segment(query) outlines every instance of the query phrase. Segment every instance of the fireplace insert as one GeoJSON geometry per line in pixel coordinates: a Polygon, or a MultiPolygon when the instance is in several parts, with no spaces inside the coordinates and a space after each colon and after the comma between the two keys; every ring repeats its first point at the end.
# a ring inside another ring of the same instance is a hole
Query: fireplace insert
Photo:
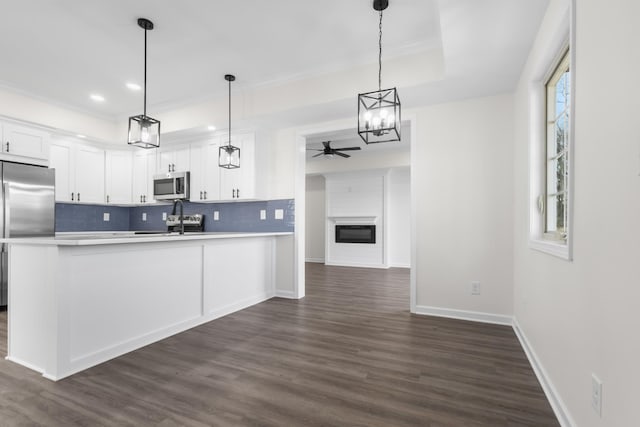
{"type": "Polygon", "coordinates": [[[376,244],[376,225],[335,225],[335,243],[355,243],[376,244]]]}

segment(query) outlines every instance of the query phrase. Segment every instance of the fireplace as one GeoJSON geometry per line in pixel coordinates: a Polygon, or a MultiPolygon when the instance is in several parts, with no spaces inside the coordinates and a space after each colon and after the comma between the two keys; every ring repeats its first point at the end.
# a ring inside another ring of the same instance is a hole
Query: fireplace
{"type": "Polygon", "coordinates": [[[376,225],[335,225],[335,243],[353,243],[376,244],[376,225]]]}

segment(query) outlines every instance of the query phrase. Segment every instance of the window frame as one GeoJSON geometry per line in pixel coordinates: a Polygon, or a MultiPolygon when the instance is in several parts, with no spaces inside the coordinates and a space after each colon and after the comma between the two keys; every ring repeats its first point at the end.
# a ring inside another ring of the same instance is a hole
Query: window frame
{"type": "Polygon", "coordinates": [[[573,261],[573,219],[574,177],[575,139],[576,73],[575,48],[575,0],[570,0],[565,10],[564,16],[547,29],[547,33],[541,44],[539,52],[530,60],[531,76],[528,82],[528,111],[529,163],[529,226],[528,245],[529,249],[551,255],[566,261],[573,261]],[[545,215],[540,208],[541,201],[547,202],[539,197],[542,194],[546,195],[546,178],[547,109],[546,84],[568,50],[570,65],[570,82],[571,98],[569,108],[569,127],[568,150],[570,154],[568,160],[568,194],[566,206],[566,239],[556,240],[545,234],[545,215]]]}
{"type": "Polygon", "coordinates": [[[545,95],[545,119],[546,127],[545,142],[544,185],[540,197],[542,201],[541,205],[543,212],[541,212],[543,222],[542,231],[542,237],[546,240],[550,240],[562,245],[566,244],[569,230],[568,225],[568,206],[571,195],[570,191],[571,177],[569,173],[569,166],[572,155],[569,142],[573,131],[571,124],[573,89],[571,85],[571,53],[568,45],[557,62],[555,62],[552,71],[544,83],[545,95]],[[569,72],[569,98],[568,105],[565,110],[568,116],[566,127],[567,136],[564,149],[561,153],[556,152],[549,154],[550,139],[556,139],[556,122],[560,115],[555,109],[557,99],[553,89],[553,100],[551,96],[550,84],[555,89],[565,72],[569,72]],[[564,195],[564,232],[554,231],[549,231],[548,212],[551,198],[564,195]],[[562,190],[549,194],[549,170],[555,160],[565,156],[565,181],[562,190]]]}

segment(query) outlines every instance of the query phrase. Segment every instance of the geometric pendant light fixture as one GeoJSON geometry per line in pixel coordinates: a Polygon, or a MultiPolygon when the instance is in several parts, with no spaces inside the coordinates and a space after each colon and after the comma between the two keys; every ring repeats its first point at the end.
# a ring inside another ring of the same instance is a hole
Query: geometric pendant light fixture
{"type": "Polygon", "coordinates": [[[378,90],[365,93],[358,94],[358,133],[366,144],[396,141],[400,141],[401,137],[400,133],[401,119],[401,106],[396,87],[388,89],[382,89],[381,80],[382,60],[382,24],[383,12],[388,6],[388,0],[373,0],[373,9],[379,12],[378,66],[378,90]]]}
{"type": "Polygon", "coordinates": [[[229,122],[228,127],[228,140],[226,145],[221,145],[219,148],[219,166],[228,169],[240,168],[240,148],[235,146],[231,145],[231,82],[235,80],[235,75],[227,74],[224,78],[229,84],[228,109],[228,118],[229,122]]]}
{"type": "Polygon", "coordinates": [[[147,77],[147,31],[153,30],[154,26],[150,20],[143,18],[139,18],[137,22],[140,27],[144,29],[144,99],[143,114],[135,116],[129,117],[128,140],[128,144],[148,149],[151,148],[158,148],[160,145],[160,121],[150,117],[146,113],[147,101],[146,97],[147,77]]]}

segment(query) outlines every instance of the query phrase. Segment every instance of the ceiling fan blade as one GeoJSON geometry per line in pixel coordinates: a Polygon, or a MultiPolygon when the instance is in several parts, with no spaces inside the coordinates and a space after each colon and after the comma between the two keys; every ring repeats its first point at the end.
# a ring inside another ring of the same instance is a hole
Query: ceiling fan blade
{"type": "Polygon", "coordinates": [[[335,148],[332,150],[337,151],[348,151],[357,150],[361,150],[361,147],[347,147],[343,148],[335,148]]]}
{"type": "Polygon", "coordinates": [[[332,141],[323,141],[322,143],[324,147],[324,148],[328,149],[332,148],[330,146],[330,142],[332,141]]]}
{"type": "Polygon", "coordinates": [[[351,157],[352,156],[336,151],[334,151],[334,154],[338,155],[342,157],[347,158],[351,157]]]}
{"type": "Polygon", "coordinates": [[[318,157],[325,154],[322,152],[320,153],[319,153],[315,155],[312,156],[312,158],[318,157]]]}
{"type": "Polygon", "coordinates": [[[322,149],[316,149],[308,148],[305,150],[310,151],[325,151],[322,149]]]}

